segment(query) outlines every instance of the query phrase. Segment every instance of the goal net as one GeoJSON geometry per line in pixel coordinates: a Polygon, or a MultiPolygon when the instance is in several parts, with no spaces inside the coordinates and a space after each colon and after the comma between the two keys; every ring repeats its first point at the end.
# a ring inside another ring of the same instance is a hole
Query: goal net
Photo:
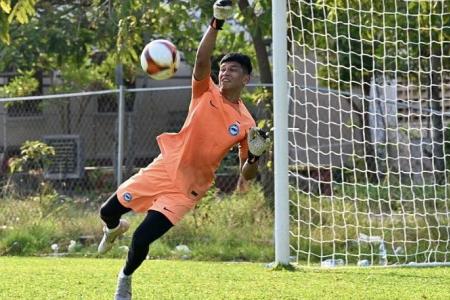
{"type": "Polygon", "coordinates": [[[413,265],[444,264],[450,262],[449,227],[449,199],[450,133],[448,129],[450,101],[450,2],[441,0],[287,0],[287,36],[289,99],[288,121],[290,246],[290,257],[300,264],[344,265],[413,265]]]}

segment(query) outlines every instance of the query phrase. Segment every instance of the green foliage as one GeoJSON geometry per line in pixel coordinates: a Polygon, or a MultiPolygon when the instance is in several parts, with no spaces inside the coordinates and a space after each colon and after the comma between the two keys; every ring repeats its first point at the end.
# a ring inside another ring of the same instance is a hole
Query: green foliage
{"type": "Polygon", "coordinates": [[[26,231],[20,232],[17,231],[9,235],[2,241],[2,245],[0,249],[2,255],[3,254],[20,255],[20,254],[29,255],[31,254],[30,251],[34,250],[35,246],[36,240],[30,233],[26,231]]]}
{"type": "MultiPolygon", "coordinates": [[[[294,220],[300,220],[309,226],[298,226],[297,222],[292,222],[291,230],[293,234],[291,244],[296,244],[303,249],[308,249],[312,253],[320,253],[324,256],[342,253],[341,257],[349,263],[356,263],[357,259],[362,259],[360,253],[375,253],[364,258],[378,262],[378,252],[372,250],[370,245],[357,243],[359,233],[375,236],[383,236],[386,245],[390,262],[397,262],[424,261],[428,253],[429,239],[445,241],[450,237],[444,226],[438,226],[447,222],[445,214],[438,213],[446,210],[450,203],[446,196],[450,191],[448,186],[413,186],[389,184],[375,186],[375,185],[344,182],[340,184],[333,184],[333,196],[317,196],[307,193],[292,191],[290,199],[297,204],[290,207],[290,214],[294,220]],[[392,252],[400,245],[405,247],[406,256],[398,256],[392,252]],[[406,245],[401,241],[408,241],[406,245]]],[[[437,254],[439,260],[444,260],[445,243],[436,243],[433,247],[443,255],[437,254]]],[[[308,258],[306,254],[300,253],[299,260],[310,259],[315,262],[318,258],[313,256],[308,258]]]]}
{"type": "Polygon", "coordinates": [[[14,1],[12,6],[10,0],[0,0],[0,42],[7,44],[10,44],[9,25],[15,20],[21,24],[24,24],[29,22],[30,17],[34,15],[36,11],[35,6],[37,0],[22,0],[14,1]]]}
{"type": "Polygon", "coordinates": [[[10,197],[4,197],[0,203],[0,210],[3,212],[0,215],[0,255],[31,255],[46,254],[52,252],[50,245],[57,242],[61,247],[67,246],[74,237],[78,238],[85,235],[90,236],[99,223],[97,215],[92,212],[87,212],[82,209],[82,204],[80,201],[63,197],[53,192],[37,196],[27,197],[21,200],[10,197]]]}
{"type": "Polygon", "coordinates": [[[23,171],[37,170],[41,170],[50,163],[50,157],[55,155],[55,151],[53,147],[46,144],[40,141],[25,141],[21,148],[21,156],[17,158],[13,158],[10,162],[10,172],[13,173],[23,171]]]}
{"type": "Polygon", "coordinates": [[[385,75],[390,70],[394,77],[400,75],[402,71],[408,73],[409,82],[417,80],[421,76],[425,79],[420,72],[430,69],[430,60],[421,58],[435,54],[439,56],[443,55],[443,64],[448,63],[448,55],[450,51],[450,47],[441,47],[441,41],[450,39],[450,32],[438,28],[444,28],[450,24],[450,17],[441,13],[449,10],[449,3],[445,1],[397,1],[395,5],[385,6],[383,2],[377,1],[349,1],[321,0],[314,3],[308,3],[294,4],[293,11],[302,11],[302,15],[297,18],[292,18],[293,26],[306,29],[297,31],[294,40],[298,40],[307,45],[314,39],[316,49],[329,49],[329,51],[315,51],[319,59],[327,63],[318,70],[322,78],[327,78],[324,84],[333,88],[348,89],[348,82],[368,82],[377,70],[384,70],[385,75]],[[374,26],[384,26],[382,30],[375,30],[374,26]],[[357,15],[350,11],[358,11],[357,15]]]}
{"type": "MultiPolygon", "coordinates": [[[[268,261],[273,259],[273,212],[269,207],[259,187],[254,186],[248,193],[230,195],[222,198],[217,195],[215,190],[211,190],[194,211],[187,216],[167,234],[151,246],[150,253],[151,257],[181,258],[183,254],[173,251],[177,245],[185,244],[192,250],[190,258],[202,260],[235,260],[268,261]]],[[[68,252],[64,250],[71,240],[77,241],[80,246],[72,255],[97,256],[96,247],[102,235],[102,223],[98,215],[98,205],[86,205],[86,199],[64,197],[53,192],[38,196],[28,197],[22,200],[7,197],[0,201],[0,247],[0,255],[43,255],[51,253],[50,245],[54,243],[60,244],[61,252],[68,252]]],[[[120,246],[129,246],[133,230],[139,225],[144,215],[128,214],[127,218],[131,219],[132,228],[106,256],[111,257],[122,257],[126,254],[120,246]]]]}
{"type": "MultiPolygon", "coordinates": [[[[20,97],[32,95],[39,87],[39,82],[34,76],[34,71],[19,71],[20,75],[15,77],[6,85],[0,87],[0,97],[20,97]]],[[[5,102],[4,107],[8,109],[12,109],[13,108],[19,111],[21,110],[21,108],[27,105],[26,101],[14,101],[12,102],[5,102]]]]}
{"type": "Polygon", "coordinates": [[[7,14],[4,10],[0,10],[0,39],[2,43],[8,44],[10,39],[9,36],[9,27],[7,14]]]}
{"type": "Polygon", "coordinates": [[[110,89],[114,88],[114,62],[111,61],[111,58],[107,58],[99,65],[95,64],[89,59],[82,62],[81,65],[76,65],[70,62],[62,67],[60,71],[63,82],[52,87],[52,90],[56,93],[73,92],[83,90],[95,90],[110,89]]]}
{"type": "MultiPolygon", "coordinates": [[[[34,71],[19,71],[20,75],[14,78],[6,85],[0,87],[0,97],[17,97],[28,96],[35,92],[39,86],[38,80],[34,77],[34,71]]],[[[12,105],[10,101],[7,105],[12,105]]]]}
{"type": "Polygon", "coordinates": [[[121,63],[128,63],[132,62],[135,63],[139,61],[140,49],[135,49],[134,44],[142,45],[142,41],[136,29],[138,23],[135,16],[127,16],[119,21],[118,27],[119,27],[118,35],[116,43],[118,58],[121,63]]]}
{"type": "Polygon", "coordinates": [[[11,231],[5,238],[2,242],[0,248],[0,254],[15,255],[26,255],[24,256],[34,255],[38,251],[42,249],[49,248],[52,242],[51,239],[53,236],[55,229],[55,225],[50,222],[43,221],[38,224],[31,224],[27,227],[16,230],[11,231]]]}
{"type": "MultiPolygon", "coordinates": [[[[192,251],[192,257],[196,259],[231,260],[259,261],[270,260],[273,254],[272,244],[273,218],[273,212],[268,206],[261,189],[254,185],[249,192],[244,194],[239,193],[219,198],[212,189],[202,200],[193,212],[187,216],[162,239],[161,243],[169,244],[172,248],[179,244],[186,244],[192,251]]],[[[151,248],[150,254],[158,256],[151,248]]]]}
{"type": "Polygon", "coordinates": [[[269,130],[273,127],[273,116],[272,118],[273,110],[273,93],[271,88],[259,87],[250,92],[247,92],[242,95],[243,100],[247,102],[252,103],[258,109],[257,114],[262,117],[258,122],[257,126],[264,129],[269,130]]]}
{"type": "Polygon", "coordinates": [[[37,0],[20,0],[15,3],[11,11],[10,8],[11,8],[8,4],[9,1],[2,1],[2,4],[7,4],[5,5],[0,5],[5,8],[4,11],[9,14],[8,21],[11,22],[15,19],[20,23],[23,24],[27,23],[29,21],[29,17],[35,14],[35,10],[34,5],[36,4],[37,0]]]}
{"type": "MultiPolygon", "coordinates": [[[[50,1],[40,1],[35,4],[40,13],[32,18],[25,25],[13,27],[11,43],[8,47],[0,47],[2,58],[0,62],[0,71],[7,69],[37,69],[45,71],[59,70],[66,66],[78,70],[76,66],[85,65],[89,59],[96,55],[101,56],[100,61],[110,60],[108,73],[113,74],[116,65],[121,62],[126,68],[126,80],[132,82],[134,77],[141,72],[139,64],[139,55],[145,43],[157,38],[171,39],[183,53],[186,60],[190,65],[194,62],[195,54],[204,29],[212,15],[212,2],[203,1],[109,1],[73,2],[61,4],[50,1]],[[24,57],[21,53],[28,53],[24,57]],[[34,28],[39,28],[38,33],[34,28]]],[[[244,27],[226,25],[217,43],[216,55],[231,51],[242,51],[254,58],[255,51],[246,34],[257,27],[263,31],[263,37],[270,37],[271,21],[270,0],[253,1],[245,14],[236,9],[236,20],[244,27]],[[258,12],[258,19],[253,18],[252,11],[258,12]]],[[[94,69],[94,63],[88,67],[94,69]]]]}
{"type": "Polygon", "coordinates": [[[79,64],[92,55],[94,50],[99,51],[110,50],[111,48],[106,49],[102,46],[112,44],[107,40],[109,31],[116,27],[105,22],[99,23],[98,14],[100,8],[96,7],[84,6],[85,2],[74,2],[54,3],[50,1],[40,1],[35,5],[40,14],[32,18],[27,24],[20,26],[14,26],[11,31],[12,37],[10,45],[6,47],[0,46],[3,55],[0,64],[0,70],[31,69],[46,71],[59,70],[63,65],[72,64],[79,64]]]}
{"type": "MultiPolygon", "coordinates": [[[[13,78],[9,83],[5,85],[0,87],[0,97],[18,97],[29,96],[36,92],[39,87],[39,81],[35,78],[35,74],[33,70],[29,71],[23,71],[19,70],[20,75],[13,78]]],[[[12,101],[10,102],[5,102],[4,106],[7,110],[16,111],[26,111],[26,107],[30,104],[26,101],[12,101]]],[[[37,109],[42,111],[42,106],[40,103],[37,109]]]]}
{"type": "MultiPolygon", "coordinates": [[[[242,96],[243,100],[247,102],[252,103],[257,109],[256,115],[258,116],[257,123],[256,125],[264,130],[269,133],[269,136],[271,140],[271,144],[269,149],[273,149],[273,145],[274,139],[272,134],[273,124],[273,93],[271,88],[261,87],[263,88],[256,88],[254,91],[246,93],[242,96]]],[[[260,171],[260,173],[265,174],[270,174],[273,169],[273,162],[272,151],[267,151],[269,152],[262,157],[263,167],[260,171]]],[[[270,177],[262,182],[273,182],[273,179],[269,176],[270,177]]]]}

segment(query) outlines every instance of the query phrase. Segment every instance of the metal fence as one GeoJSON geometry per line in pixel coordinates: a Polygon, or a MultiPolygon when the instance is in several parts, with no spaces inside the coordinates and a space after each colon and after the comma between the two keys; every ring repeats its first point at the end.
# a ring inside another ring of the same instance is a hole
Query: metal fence
{"type": "MultiPolygon", "coordinates": [[[[155,137],[164,132],[177,132],[182,126],[188,111],[191,92],[190,86],[176,86],[178,87],[123,89],[47,96],[0,99],[0,120],[2,127],[0,134],[0,159],[1,163],[0,174],[4,180],[8,175],[8,166],[11,158],[20,156],[20,148],[26,140],[38,140],[55,147],[56,153],[42,175],[43,179],[64,192],[80,192],[99,191],[110,192],[114,190],[119,182],[124,181],[140,168],[149,164],[160,152],[155,137]],[[118,161],[122,162],[119,167],[118,161]]],[[[238,178],[238,163],[237,149],[233,149],[223,162],[216,174],[216,186],[225,193],[235,189],[238,178]]],[[[36,189],[37,180],[28,177],[31,175],[16,174],[12,181],[19,185],[21,190],[36,189]]]]}

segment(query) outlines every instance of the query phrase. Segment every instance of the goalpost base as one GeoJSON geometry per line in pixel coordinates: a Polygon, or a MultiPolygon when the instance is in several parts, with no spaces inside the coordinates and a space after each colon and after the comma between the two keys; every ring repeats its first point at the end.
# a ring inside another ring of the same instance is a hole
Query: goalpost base
{"type": "Polygon", "coordinates": [[[265,267],[266,268],[273,271],[282,271],[280,270],[294,271],[298,269],[299,268],[290,263],[288,264],[284,264],[277,262],[273,262],[266,264],[265,267]]]}

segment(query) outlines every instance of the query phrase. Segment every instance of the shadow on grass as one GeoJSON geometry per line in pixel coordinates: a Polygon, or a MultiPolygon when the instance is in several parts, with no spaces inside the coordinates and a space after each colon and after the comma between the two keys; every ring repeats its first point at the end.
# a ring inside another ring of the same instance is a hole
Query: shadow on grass
{"type": "Polygon", "coordinates": [[[274,262],[273,262],[266,265],[266,268],[272,271],[291,271],[291,272],[299,270],[299,268],[296,268],[294,265],[290,264],[285,264],[274,262]]]}

